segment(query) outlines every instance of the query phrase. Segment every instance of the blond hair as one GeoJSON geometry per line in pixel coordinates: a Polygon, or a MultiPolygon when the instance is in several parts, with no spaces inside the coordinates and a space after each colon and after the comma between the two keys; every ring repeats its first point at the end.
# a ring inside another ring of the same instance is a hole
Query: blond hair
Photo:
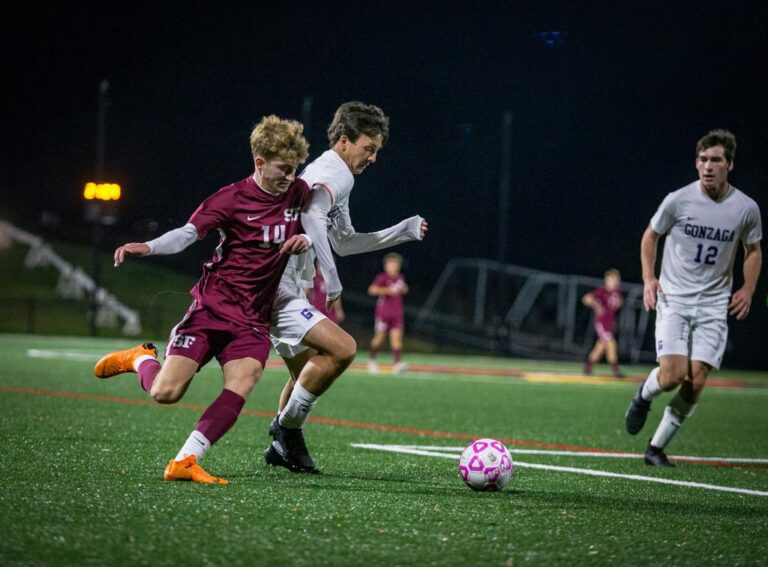
{"type": "Polygon", "coordinates": [[[398,253],[394,252],[389,252],[391,253],[386,254],[383,259],[383,263],[386,263],[392,261],[396,262],[402,265],[403,261],[403,257],[398,253]]]}
{"type": "Polygon", "coordinates": [[[293,120],[284,120],[275,115],[264,116],[254,128],[250,135],[250,144],[253,157],[259,155],[268,161],[275,159],[279,159],[289,163],[297,165],[304,162],[308,155],[309,144],[303,136],[303,124],[293,120]]]}

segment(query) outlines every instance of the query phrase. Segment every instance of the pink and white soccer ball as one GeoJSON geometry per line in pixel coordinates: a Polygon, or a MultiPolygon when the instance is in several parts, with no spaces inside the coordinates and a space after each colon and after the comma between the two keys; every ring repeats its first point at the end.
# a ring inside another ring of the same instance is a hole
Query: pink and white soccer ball
{"type": "Polygon", "coordinates": [[[488,438],[474,440],[462,453],[459,462],[459,474],[465,484],[474,490],[481,491],[496,491],[502,489],[511,479],[514,470],[514,466],[511,454],[504,444],[499,441],[488,438]]]}

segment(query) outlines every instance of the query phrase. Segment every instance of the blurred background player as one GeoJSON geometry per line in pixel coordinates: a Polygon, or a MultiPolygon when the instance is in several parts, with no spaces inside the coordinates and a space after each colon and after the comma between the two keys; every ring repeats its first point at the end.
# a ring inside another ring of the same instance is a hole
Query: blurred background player
{"type": "Polygon", "coordinates": [[[345,320],[345,314],[341,298],[334,302],[331,308],[328,310],[327,301],[327,292],[324,279],[316,261],[315,263],[315,273],[312,287],[305,290],[307,298],[312,305],[333,323],[339,324],[345,320]]]}
{"type": "Polygon", "coordinates": [[[663,392],[678,390],[666,408],[658,426],[646,449],[645,463],[655,466],[674,466],[667,458],[664,449],[687,418],[693,414],[711,369],[720,367],[728,335],[727,317],[729,313],[739,321],[749,314],[762,262],[760,242],[762,238],[761,215],[756,202],[728,183],[729,172],[733,169],[736,144],[734,135],[725,130],[713,130],[697,142],[695,164],[699,175],[698,180],[666,196],[644,232],[641,243],[641,257],[644,287],[644,306],[646,310],[656,309],[656,347],[659,366],[653,369],[638,389],[625,414],[625,424],[628,432],[634,436],[643,428],[653,399],[663,392]],[[731,295],[734,262],[739,242],[744,247],[743,286],[731,295]],[[659,238],[666,233],[660,280],[655,276],[655,263],[659,238]]]}
{"type": "Polygon", "coordinates": [[[623,378],[624,376],[618,365],[617,344],[614,334],[616,314],[623,305],[623,297],[620,291],[621,277],[618,269],[610,269],[604,273],[604,285],[593,290],[583,296],[582,303],[591,308],[594,312],[593,320],[595,332],[597,337],[596,343],[586,359],[583,371],[586,374],[591,374],[593,365],[599,363],[604,353],[612,370],[613,376],[623,378]]]}
{"type": "Polygon", "coordinates": [[[290,376],[280,396],[278,414],[270,423],[269,433],[273,440],[263,453],[267,464],[285,467],[294,472],[316,472],[315,463],[308,450],[303,435],[303,427],[316,402],[353,360],[357,351],[356,342],[351,336],[326,317],[307,300],[304,289],[312,285],[315,255],[325,281],[327,294],[326,309],[331,310],[343,291],[331,249],[341,256],[373,251],[424,238],[428,228],[427,222],[417,214],[393,226],[373,233],[357,233],[352,225],[349,203],[355,177],[375,162],[379,151],[389,138],[389,119],[379,107],[357,101],[345,102],[338,108],[328,129],[329,149],[307,166],[300,176],[312,189],[309,203],[301,218],[304,228],[312,239],[313,251],[290,260],[281,281],[273,312],[272,343],[289,368],[290,376]]]}
{"type": "Polygon", "coordinates": [[[251,133],[250,142],[255,168],[253,175],[221,189],[206,199],[194,212],[186,225],[149,242],[124,244],[115,251],[115,266],[119,266],[127,255],[142,256],[178,253],[216,229],[220,235],[219,244],[210,262],[204,264],[202,276],[190,292],[194,300],[181,322],[172,330],[162,366],[156,359],[156,348],[149,343],[107,355],[95,365],[94,374],[102,379],[126,372],[137,372],[140,386],[158,403],[175,403],[183,396],[196,372],[215,356],[222,368],[224,380],[222,393],[206,410],[174,460],[170,461],[164,472],[164,480],[190,480],[203,483],[226,484],[226,480],[210,476],[198,464],[205,454],[235,423],[245,402],[262,373],[270,349],[269,328],[272,306],[281,276],[291,254],[305,252],[310,242],[306,236],[299,234],[299,212],[308,200],[310,190],[305,182],[296,178],[297,167],[307,158],[308,148],[300,123],[271,116],[264,118],[251,133]]]}
{"type": "Polygon", "coordinates": [[[409,288],[401,271],[403,259],[401,255],[393,252],[384,256],[383,263],[384,271],[378,274],[368,289],[368,294],[377,298],[375,310],[375,332],[370,344],[370,359],[368,365],[368,372],[376,374],[379,370],[376,359],[378,352],[388,333],[393,360],[393,372],[402,372],[405,368],[405,364],[401,361],[403,344],[404,322],[403,295],[408,294],[409,288]]]}

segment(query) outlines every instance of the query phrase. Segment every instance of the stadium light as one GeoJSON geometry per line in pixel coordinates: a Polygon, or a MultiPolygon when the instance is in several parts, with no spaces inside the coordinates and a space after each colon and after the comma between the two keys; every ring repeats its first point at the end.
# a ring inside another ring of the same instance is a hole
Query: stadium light
{"type": "Polygon", "coordinates": [[[106,201],[119,200],[121,197],[121,185],[114,183],[103,183],[87,182],[83,191],[83,197],[87,200],[99,200],[106,201]]]}

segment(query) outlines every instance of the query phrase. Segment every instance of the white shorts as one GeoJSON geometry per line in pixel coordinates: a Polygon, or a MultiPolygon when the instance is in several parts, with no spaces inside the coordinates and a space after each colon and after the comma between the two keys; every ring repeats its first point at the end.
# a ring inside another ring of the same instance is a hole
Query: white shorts
{"type": "Polygon", "coordinates": [[[310,303],[302,290],[288,290],[281,288],[273,305],[272,322],[270,337],[273,347],[282,357],[290,359],[307,349],[301,342],[310,329],[327,317],[310,303]]]}
{"type": "Polygon", "coordinates": [[[701,361],[719,370],[726,345],[728,333],[727,320],[727,306],[723,305],[716,306],[710,305],[701,306],[687,305],[668,300],[659,292],[656,309],[656,327],[655,331],[657,360],[663,355],[682,355],[692,360],[701,361]]]}

